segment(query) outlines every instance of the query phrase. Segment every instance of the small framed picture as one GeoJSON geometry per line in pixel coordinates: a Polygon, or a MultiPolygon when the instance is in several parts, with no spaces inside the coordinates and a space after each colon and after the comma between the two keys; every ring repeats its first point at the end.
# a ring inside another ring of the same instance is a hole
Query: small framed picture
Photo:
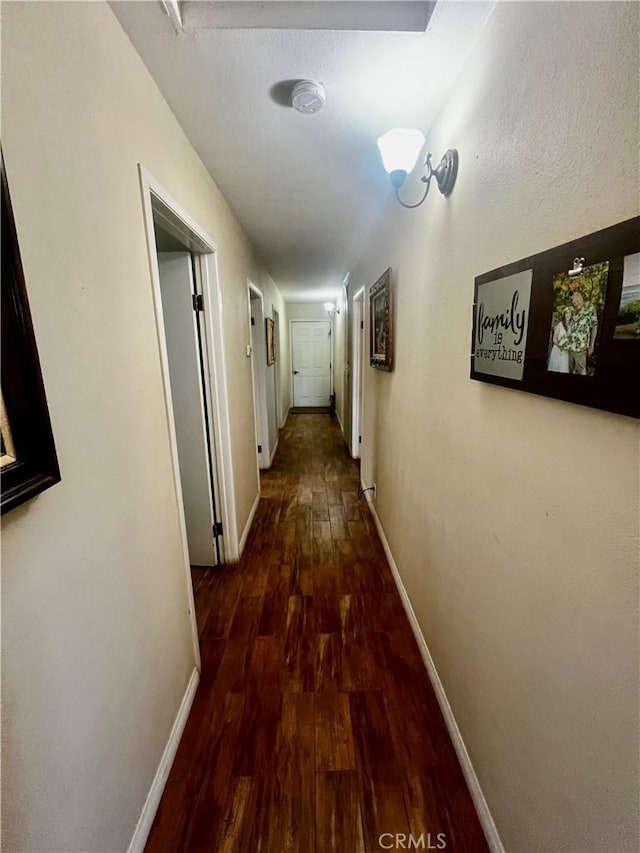
{"type": "Polygon", "coordinates": [[[393,365],[393,320],[391,284],[391,271],[389,267],[378,280],[371,287],[369,292],[370,302],[370,365],[375,368],[391,372],[393,365]]]}
{"type": "Polygon", "coordinates": [[[266,345],[267,365],[273,365],[275,361],[275,325],[273,320],[267,317],[265,320],[266,332],[266,345]]]}

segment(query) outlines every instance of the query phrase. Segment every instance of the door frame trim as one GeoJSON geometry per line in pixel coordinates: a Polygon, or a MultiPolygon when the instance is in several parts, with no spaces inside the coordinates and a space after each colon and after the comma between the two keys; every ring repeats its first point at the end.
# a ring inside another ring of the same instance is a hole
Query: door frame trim
{"type": "Polygon", "coordinates": [[[351,355],[352,371],[351,394],[351,452],[352,458],[357,459],[361,457],[361,450],[359,442],[359,437],[362,433],[364,401],[364,350],[365,330],[359,328],[360,322],[365,322],[365,297],[364,286],[354,294],[352,301],[351,334],[352,351],[351,355]]]}
{"type": "Polygon", "coordinates": [[[265,312],[263,291],[252,281],[247,278],[248,320],[248,325],[250,338],[252,367],[252,383],[254,407],[254,417],[256,432],[256,439],[255,443],[258,474],[258,483],[260,483],[260,471],[270,467],[270,457],[268,419],[266,392],[266,376],[265,371],[266,361],[265,312]],[[257,335],[265,361],[264,365],[259,354],[254,352],[253,343],[253,334],[251,322],[251,295],[253,291],[259,301],[262,318],[257,335]],[[261,452],[257,450],[259,442],[263,448],[261,452]]]}
{"type": "Polygon", "coordinates": [[[138,170],[143,209],[143,218],[150,272],[156,328],[175,492],[177,502],[184,571],[187,586],[192,638],[197,668],[201,669],[200,653],[186,532],[186,527],[169,374],[154,226],[154,201],[166,210],[169,217],[178,224],[182,238],[196,254],[196,268],[200,277],[203,299],[205,358],[207,362],[210,382],[205,390],[211,400],[210,436],[216,459],[218,508],[223,522],[222,559],[228,561],[239,560],[229,412],[222,316],[222,303],[217,264],[218,250],[215,242],[153,176],[138,162],[138,170]]]}
{"type": "Polygon", "coordinates": [[[281,324],[281,314],[276,305],[272,302],[271,312],[271,316],[274,322],[274,337],[275,351],[274,374],[274,384],[276,400],[276,425],[278,431],[284,426],[284,421],[282,411],[282,400],[281,377],[280,373],[281,369],[281,334],[280,330],[281,324]]]}
{"type": "MultiPolygon", "coordinates": [[[[206,481],[209,506],[209,525],[212,530],[217,519],[216,502],[218,487],[217,465],[215,457],[214,447],[210,445],[210,429],[209,424],[211,408],[210,392],[204,378],[209,373],[205,345],[205,331],[198,328],[199,323],[197,313],[190,308],[190,322],[197,361],[198,381],[198,399],[201,417],[200,421],[208,467],[206,481]]],[[[202,291],[202,278],[192,261],[197,257],[186,248],[182,251],[163,252],[157,250],[156,255],[160,267],[164,259],[178,256],[187,261],[190,289],[190,297],[202,291]]],[[[222,561],[218,556],[218,547],[215,536],[211,542],[211,552],[217,564],[222,561]]],[[[180,476],[181,495],[184,503],[184,494],[182,490],[182,472],[180,476]]],[[[175,411],[172,404],[171,414],[175,426],[175,411]]],[[[170,381],[171,379],[171,365],[168,363],[170,381]]],[[[163,298],[162,302],[163,314],[165,309],[165,302],[163,298]]],[[[166,328],[163,326],[166,342],[166,328]]],[[[180,457],[180,451],[178,446],[178,460],[180,457]]],[[[161,280],[161,299],[163,288],[161,280]]],[[[208,566],[206,561],[201,565],[208,566]]],[[[193,555],[189,553],[190,561],[193,555]]],[[[199,565],[197,559],[194,564],[199,565]]]]}

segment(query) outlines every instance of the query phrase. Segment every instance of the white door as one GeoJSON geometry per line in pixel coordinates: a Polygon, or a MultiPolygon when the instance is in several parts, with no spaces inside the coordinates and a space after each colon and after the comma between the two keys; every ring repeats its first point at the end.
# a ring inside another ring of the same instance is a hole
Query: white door
{"type": "Polygon", "coordinates": [[[205,430],[205,422],[200,363],[193,298],[193,279],[190,253],[186,252],[158,253],[158,261],[171,390],[190,563],[199,566],[214,566],[217,562],[213,531],[214,518],[209,456],[205,430]]]}
{"type": "Polygon", "coordinates": [[[291,327],[293,384],[293,406],[298,407],[325,407],[330,405],[331,383],[331,327],[329,321],[292,321],[291,327]]]}

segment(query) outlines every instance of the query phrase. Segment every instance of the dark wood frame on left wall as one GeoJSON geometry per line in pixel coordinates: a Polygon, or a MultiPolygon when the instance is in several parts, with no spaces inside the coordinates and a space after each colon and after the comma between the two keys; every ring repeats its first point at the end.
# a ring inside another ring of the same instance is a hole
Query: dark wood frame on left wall
{"type": "Polygon", "coordinates": [[[272,318],[267,317],[265,320],[266,342],[266,362],[269,367],[274,364],[276,359],[275,350],[275,325],[272,318]]]}
{"type": "Polygon", "coordinates": [[[2,242],[1,357],[1,385],[5,411],[15,452],[15,460],[4,465],[0,472],[1,499],[0,503],[2,515],[60,481],[60,474],[28,301],[16,230],[3,159],[0,152],[2,211],[1,233],[2,242]]]}

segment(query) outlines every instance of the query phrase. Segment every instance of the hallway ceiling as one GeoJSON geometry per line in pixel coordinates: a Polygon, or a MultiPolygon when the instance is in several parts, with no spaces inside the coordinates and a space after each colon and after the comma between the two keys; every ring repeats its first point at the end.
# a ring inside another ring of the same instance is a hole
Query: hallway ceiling
{"type": "MultiPolygon", "coordinates": [[[[183,18],[184,28],[177,31],[160,2],[111,2],[111,7],[276,282],[288,301],[318,301],[335,296],[347,272],[360,259],[368,236],[393,189],[377,153],[376,138],[393,126],[416,126],[426,133],[437,115],[477,35],[492,8],[494,2],[439,2],[425,32],[213,28],[206,12],[211,3],[194,4],[199,17],[183,18]],[[323,111],[304,116],[286,104],[292,81],[302,78],[318,79],[326,86],[327,98],[323,111]]],[[[314,25],[318,26],[318,2],[314,2],[314,25]]],[[[269,7],[264,3],[247,6],[269,7]]]]}

